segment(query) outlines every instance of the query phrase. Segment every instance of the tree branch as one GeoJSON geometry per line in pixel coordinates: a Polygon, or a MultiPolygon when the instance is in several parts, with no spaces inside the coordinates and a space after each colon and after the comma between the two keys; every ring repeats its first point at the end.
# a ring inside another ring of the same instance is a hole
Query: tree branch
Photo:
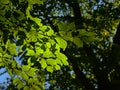
{"type": "Polygon", "coordinates": [[[113,43],[116,44],[120,44],[120,22],[119,25],[118,25],[116,34],[113,40],[113,43]]]}
{"type": "Polygon", "coordinates": [[[72,65],[74,71],[76,76],[77,85],[80,86],[81,85],[87,89],[85,90],[94,90],[94,87],[86,77],[84,73],[83,75],[82,69],[81,71],[79,64],[78,66],[78,62],[77,62],[79,58],[76,58],[72,55],[73,53],[72,49],[74,50],[74,48],[69,48],[67,48],[64,52],[65,55],[67,55],[68,59],[72,65]]]}
{"type": "MultiPolygon", "coordinates": [[[[93,51],[90,46],[89,46],[85,44],[84,44],[83,48],[85,51],[89,59],[89,61],[93,67],[93,70],[94,74],[98,80],[98,82],[99,86],[97,86],[101,89],[106,88],[104,87],[109,87],[109,82],[108,77],[106,71],[102,70],[99,69],[99,65],[95,54],[94,55],[93,51]]],[[[74,9],[73,10],[75,17],[75,21],[76,29],[78,29],[82,28],[82,25],[84,21],[82,17],[79,5],[77,0],[73,0],[73,2],[72,2],[69,0],[66,1],[69,5],[70,6],[74,9]]],[[[74,66],[75,62],[72,62],[70,63],[74,63],[73,64],[74,68],[78,67],[75,65],[74,66]]],[[[78,72],[76,73],[77,75],[79,75],[79,76],[78,77],[79,79],[80,74],[82,73],[77,74],[78,72]]],[[[87,86],[84,86],[87,88],[88,87],[87,84],[83,83],[87,86]]],[[[88,89],[90,90],[90,88],[88,89]]],[[[91,88],[92,90],[92,87],[91,88]]]]}

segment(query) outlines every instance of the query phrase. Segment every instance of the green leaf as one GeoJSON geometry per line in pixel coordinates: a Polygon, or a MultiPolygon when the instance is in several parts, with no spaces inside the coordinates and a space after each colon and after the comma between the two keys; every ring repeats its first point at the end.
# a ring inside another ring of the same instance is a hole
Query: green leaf
{"type": "Polygon", "coordinates": [[[52,59],[47,59],[46,62],[48,65],[57,65],[56,60],[52,59]]]}
{"type": "Polygon", "coordinates": [[[32,0],[28,0],[28,4],[29,4],[26,10],[26,14],[27,16],[25,17],[32,19],[33,19],[30,14],[30,11],[32,7],[30,4],[32,3],[30,1],[32,0]]]}
{"type": "Polygon", "coordinates": [[[51,28],[47,33],[48,36],[52,36],[54,33],[54,32],[51,28]]]}
{"type": "Polygon", "coordinates": [[[43,60],[40,60],[41,67],[44,69],[47,67],[46,60],[42,59],[43,60]]]}
{"type": "Polygon", "coordinates": [[[47,26],[43,26],[39,29],[44,32],[47,28],[47,26]]]}
{"type": "Polygon", "coordinates": [[[14,68],[14,71],[17,75],[21,75],[21,70],[15,69],[14,68]]]}
{"type": "Polygon", "coordinates": [[[33,84],[34,82],[34,78],[31,78],[28,80],[28,84],[33,84]]]}
{"type": "Polygon", "coordinates": [[[62,36],[65,40],[69,41],[73,41],[73,39],[72,32],[71,31],[67,32],[64,36],[62,36]]]}
{"type": "Polygon", "coordinates": [[[8,69],[8,72],[11,77],[13,74],[12,69],[8,69]]]}
{"type": "Polygon", "coordinates": [[[29,66],[33,66],[34,65],[34,61],[35,63],[37,59],[36,60],[35,56],[31,56],[33,57],[28,58],[27,62],[29,66]]]}
{"type": "Polygon", "coordinates": [[[58,22],[58,27],[60,31],[68,32],[68,31],[76,29],[75,28],[75,24],[73,23],[67,23],[67,24],[63,22],[59,23],[58,22]]]}
{"type": "Polygon", "coordinates": [[[43,0],[28,0],[29,2],[29,4],[43,4],[43,0]]]}
{"type": "Polygon", "coordinates": [[[68,26],[63,22],[59,23],[58,22],[58,27],[60,31],[62,31],[66,30],[67,31],[68,30],[68,26]]]}
{"type": "Polygon", "coordinates": [[[11,55],[17,55],[16,46],[16,44],[15,43],[11,43],[9,39],[7,42],[7,45],[6,45],[8,49],[8,51],[9,51],[11,55]]]}
{"type": "Polygon", "coordinates": [[[35,55],[35,54],[34,50],[30,49],[27,49],[27,54],[25,55],[31,56],[35,55]]]}
{"type": "Polygon", "coordinates": [[[0,3],[4,4],[8,4],[9,2],[9,0],[0,0],[0,3]]]}
{"type": "Polygon", "coordinates": [[[3,22],[7,19],[5,17],[1,16],[0,17],[0,21],[4,21],[3,22]]]}
{"type": "Polygon", "coordinates": [[[1,61],[0,63],[0,67],[4,66],[4,65],[1,61]]]}
{"type": "Polygon", "coordinates": [[[79,32],[81,39],[81,40],[88,44],[94,41],[98,40],[98,38],[96,38],[96,33],[92,32],[89,32],[85,30],[80,30],[79,32]]]}
{"type": "Polygon", "coordinates": [[[84,29],[78,29],[80,36],[83,36],[87,34],[87,31],[84,29]]]}
{"type": "Polygon", "coordinates": [[[48,49],[44,52],[43,53],[43,57],[49,58],[50,57],[54,57],[54,54],[48,49]]]}
{"type": "Polygon", "coordinates": [[[23,82],[19,82],[21,83],[18,83],[17,88],[20,89],[24,87],[25,86],[23,82]]]}
{"type": "Polygon", "coordinates": [[[20,79],[18,78],[14,78],[13,81],[14,86],[15,84],[20,82],[20,79]]]}
{"type": "Polygon", "coordinates": [[[63,39],[59,37],[57,37],[55,38],[57,42],[63,50],[65,50],[67,46],[67,42],[63,39]]]}
{"type": "Polygon", "coordinates": [[[67,61],[63,59],[60,60],[62,61],[64,65],[69,65],[68,61],[67,61]]]}
{"type": "Polygon", "coordinates": [[[25,16],[24,13],[19,10],[15,10],[15,12],[19,14],[18,20],[19,19],[21,22],[24,18],[25,20],[25,16]]]}
{"type": "Polygon", "coordinates": [[[46,48],[51,48],[51,43],[50,42],[46,42],[46,48]]]}
{"type": "Polygon", "coordinates": [[[56,59],[57,64],[62,66],[63,64],[61,60],[57,58],[56,59]]]}
{"type": "Polygon", "coordinates": [[[10,68],[14,68],[12,69],[16,68],[16,61],[12,60],[12,67],[10,68]]]}
{"type": "Polygon", "coordinates": [[[64,65],[68,65],[67,58],[64,54],[56,51],[55,54],[57,55],[57,59],[60,59],[64,65]]]}
{"type": "Polygon", "coordinates": [[[4,64],[2,60],[2,54],[0,52],[0,67],[4,66],[4,64]]]}
{"type": "Polygon", "coordinates": [[[92,32],[87,32],[86,36],[91,37],[89,36],[94,36],[92,37],[96,36],[96,33],[92,32]]]}
{"type": "Polygon", "coordinates": [[[23,79],[28,80],[29,77],[28,76],[25,72],[22,72],[21,75],[23,79]]]}
{"type": "Polygon", "coordinates": [[[53,71],[53,67],[51,66],[47,66],[47,71],[52,73],[53,71]]]}
{"type": "Polygon", "coordinates": [[[27,65],[23,65],[22,68],[22,70],[28,72],[30,68],[31,67],[27,65]]]}
{"type": "Polygon", "coordinates": [[[35,76],[36,72],[35,74],[36,69],[34,68],[32,68],[28,71],[30,72],[27,72],[28,75],[32,77],[35,76]]]}
{"type": "Polygon", "coordinates": [[[79,47],[83,47],[83,43],[79,37],[73,37],[73,43],[79,47]]]}
{"type": "Polygon", "coordinates": [[[44,50],[39,47],[36,49],[36,55],[38,55],[43,54],[44,50]]]}
{"type": "Polygon", "coordinates": [[[62,59],[67,60],[67,57],[62,53],[58,51],[55,52],[55,53],[59,59],[62,59]]]}
{"type": "Polygon", "coordinates": [[[32,85],[33,90],[41,90],[39,89],[41,88],[36,85],[32,85]]]}
{"type": "Polygon", "coordinates": [[[31,89],[27,86],[26,86],[22,89],[25,90],[29,90],[31,89]]]}
{"type": "Polygon", "coordinates": [[[92,37],[83,37],[82,40],[86,43],[88,44],[94,41],[96,41],[97,38],[90,36],[92,37]]]}
{"type": "Polygon", "coordinates": [[[41,19],[37,18],[33,18],[33,22],[34,20],[40,27],[41,25],[41,19]]]}
{"type": "Polygon", "coordinates": [[[56,70],[60,70],[61,69],[59,65],[56,65],[54,66],[56,70]]]}

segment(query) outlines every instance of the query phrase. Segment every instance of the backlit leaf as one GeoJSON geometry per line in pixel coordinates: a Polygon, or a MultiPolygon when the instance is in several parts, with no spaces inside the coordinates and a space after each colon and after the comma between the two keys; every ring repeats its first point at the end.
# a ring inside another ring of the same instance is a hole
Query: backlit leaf
{"type": "Polygon", "coordinates": [[[80,39],[79,37],[73,37],[73,43],[79,47],[83,47],[83,43],[80,39]]]}
{"type": "Polygon", "coordinates": [[[55,68],[56,70],[60,70],[61,69],[59,65],[55,65],[55,68]]]}
{"type": "Polygon", "coordinates": [[[41,67],[44,69],[47,67],[46,60],[42,59],[43,60],[40,60],[41,67]]]}
{"type": "Polygon", "coordinates": [[[48,72],[51,72],[52,74],[53,70],[53,67],[51,66],[47,66],[47,68],[46,68],[48,72]]]}
{"type": "Polygon", "coordinates": [[[55,54],[57,55],[57,59],[60,59],[64,65],[68,65],[67,58],[64,54],[56,51],[55,54]]]}
{"type": "Polygon", "coordinates": [[[30,56],[36,55],[35,54],[34,50],[30,49],[27,49],[27,55],[30,56]]]}
{"type": "Polygon", "coordinates": [[[54,57],[54,54],[48,49],[44,52],[43,53],[43,57],[48,57],[46,58],[53,57],[54,57]]]}
{"type": "Polygon", "coordinates": [[[51,28],[47,33],[48,36],[52,36],[54,33],[54,32],[51,28]]]}
{"type": "Polygon", "coordinates": [[[32,68],[28,71],[30,72],[27,72],[28,75],[32,77],[36,74],[35,73],[36,69],[34,68],[32,68]]]}
{"type": "Polygon", "coordinates": [[[63,39],[59,37],[57,37],[55,38],[57,42],[64,51],[67,46],[67,42],[63,39]]]}
{"type": "Polygon", "coordinates": [[[56,60],[52,59],[47,59],[46,62],[48,65],[56,65],[57,64],[56,60]]]}

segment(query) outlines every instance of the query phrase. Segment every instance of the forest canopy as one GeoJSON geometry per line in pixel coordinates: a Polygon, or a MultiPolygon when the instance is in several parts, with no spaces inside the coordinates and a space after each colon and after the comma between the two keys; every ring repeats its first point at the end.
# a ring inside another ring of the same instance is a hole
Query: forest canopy
{"type": "Polygon", "coordinates": [[[0,69],[6,68],[4,72],[0,72],[1,78],[6,72],[11,76],[7,80],[8,85],[0,84],[0,89],[3,90],[65,90],[120,90],[120,0],[0,0],[0,69]]]}

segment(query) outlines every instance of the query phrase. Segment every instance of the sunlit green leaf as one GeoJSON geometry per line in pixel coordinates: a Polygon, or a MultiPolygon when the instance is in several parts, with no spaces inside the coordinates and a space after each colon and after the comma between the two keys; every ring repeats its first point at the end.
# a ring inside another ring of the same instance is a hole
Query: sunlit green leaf
{"type": "Polygon", "coordinates": [[[59,65],[55,65],[55,68],[56,70],[60,70],[61,69],[59,65]]]}
{"type": "Polygon", "coordinates": [[[57,37],[55,38],[57,42],[64,51],[67,46],[67,42],[63,39],[59,37],[57,37]]]}
{"type": "Polygon", "coordinates": [[[43,60],[40,60],[41,67],[44,69],[47,67],[46,60],[42,59],[43,60]]]}
{"type": "Polygon", "coordinates": [[[27,55],[30,56],[36,55],[35,54],[34,50],[28,49],[27,51],[27,55]]]}
{"type": "Polygon", "coordinates": [[[53,67],[51,66],[47,66],[47,68],[46,68],[48,72],[51,72],[52,74],[53,70],[53,67]]]}
{"type": "Polygon", "coordinates": [[[45,51],[39,47],[37,48],[36,49],[36,55],[39,55],[43,53],[45,51]]]}
{"type": "Polygon", "coordinates": [[[57,64],[56,60],[52,59],[47,59],[46,62],[48,65],[56,65],[57,64]]]}
{"type": "Polygon", "coordinates": [[[62,66],[63,65],[62,61],[58,58],[56,58],[56,60],[57,64],[62,66]]]}
{"type": "Polygon", "coordinates": [[[8,39],[7,45],[8,51],[9,51],[11,55],[17,55],[16,44],[15,43],[11,43],[8,39]]]}
{"type": "Polygon", "coordinates": [[[55,54],[57,55],[57,59],[60,59],[64,65],[68,65],[67,57],[62,53],[56,51],[55,54]]]}
{"type": "Polygon", "coordinates": [[[41,26],[41,19],[37,18],[33,18],[34,21],[40,26],[41,26]]]}
{"type": "Polygon", "coordinates": [[[47,33],[48,36],[52,36],[54,33],[54,32],[51,28],[47,33]]]}
{"type": "Polygon", "coordinates": [[[49,42],[47,42],[46,45],[47,48],[50,48],[51,47],[51,43],[49,42]]]}
{"type": "Polygon", "coordinates": [[[35,70],[35,68],[31,68],[27,74],[32,77],[35,75],[36,68],[35,70]]]}
{"type": "Polygon", "coordinates": [[[53,57],[54,57],[54,54],[48,49],[43,53],[43,57],[48,57],[46,58],[53,57]]]}
{"type": "Polygon", "coordinates": [[[30,67],[31,66],[25,65],[23,65],[22,68],[23,71],[29,71],[30,67]]]}

